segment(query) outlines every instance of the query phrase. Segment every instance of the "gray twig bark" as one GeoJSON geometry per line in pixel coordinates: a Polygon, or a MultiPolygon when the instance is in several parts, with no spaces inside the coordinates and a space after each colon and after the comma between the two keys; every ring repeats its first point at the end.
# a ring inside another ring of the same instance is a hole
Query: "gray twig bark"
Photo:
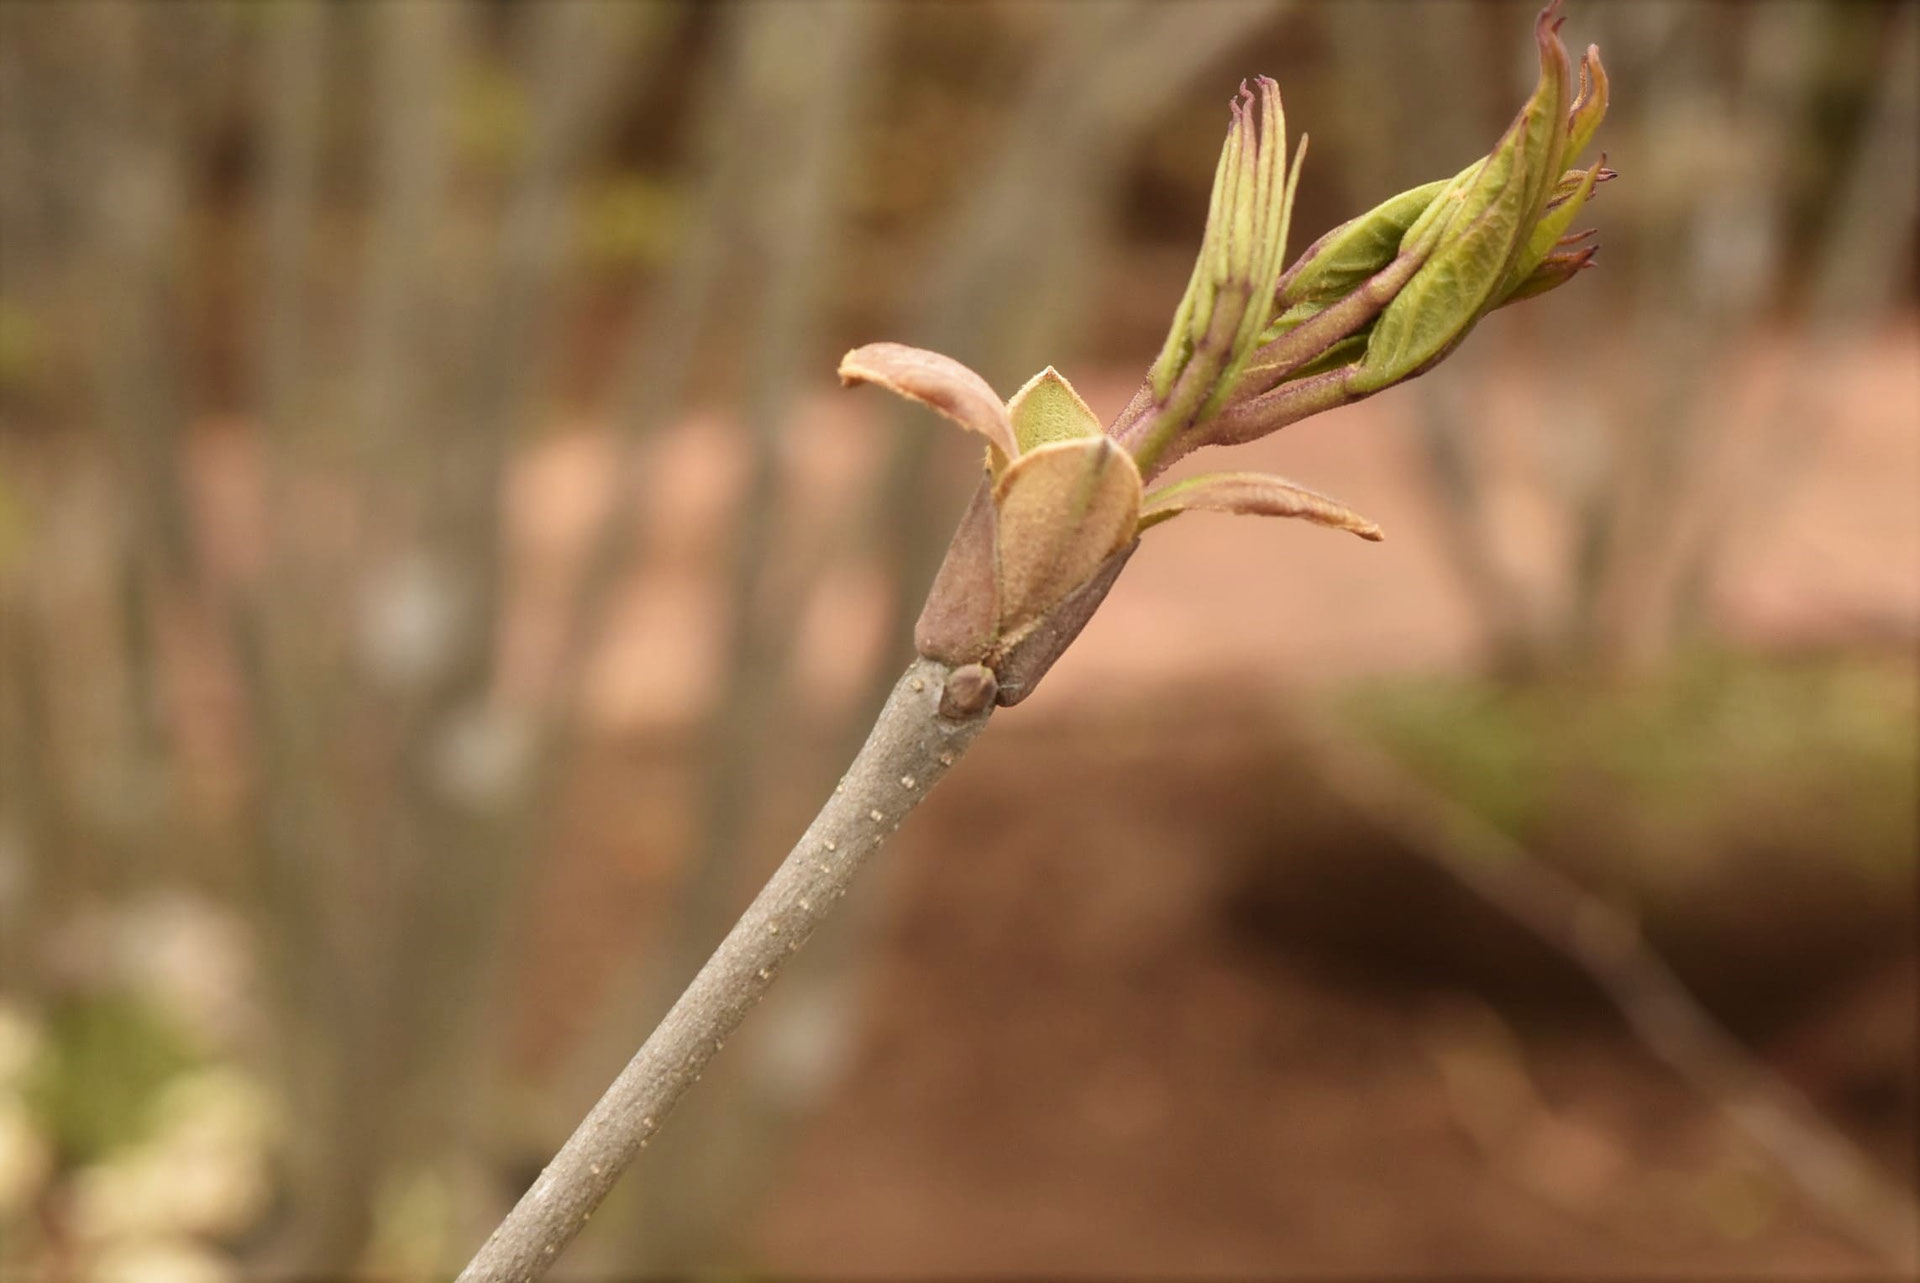
{"type": "Polygon", "coordinates": [[[677,1102],[845,891],[859,869],[983,730],[993,707],[991,682],[979,668],[955,670],[929,660],[915,660],[895,687],[864,746],[809,828],[674,1006],[546,1168],[459,1276],[459,1283],[521,1283],[540,1277],[580,1229],[677,1102]]]}

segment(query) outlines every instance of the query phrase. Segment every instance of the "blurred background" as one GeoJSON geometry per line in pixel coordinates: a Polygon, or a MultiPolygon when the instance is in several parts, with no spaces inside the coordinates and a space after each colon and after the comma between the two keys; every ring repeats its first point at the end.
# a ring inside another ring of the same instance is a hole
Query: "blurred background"
{"type": "MultiPolygon", "coordinates": [[[[1109,416],[1137,386],[1187,278],[1233,88],[1265,72],[1311,138],[1295,242],[1485,152],[1533,84],[1532,7],[1500,0],[889,3],[63,3],[0,4],[0,1276],[10,1280],[431,1279],[464,1262],[688,979],[833,782],[907,655],[910,623],[975,474],[977,450],[923,412],[834,386],[839,353],[879,337],[941,348],[1008,390],[1052,362],[1109,416]]],[[[915,817],[562,1261],[559,1276],[1910,1276],[1915,1245],[1916,638],[1920,636],[1920,373],[1915,278],[1917,8],[1900,3],[1574,3],[1567,43],[1600,42],[1614,82],[1598,271],[1493,318],[1436,374],[1200,465],[1267,468],[1340,497],[1387,528],[1379,547],[1299,524],[1191,517],[1153,536],[1076,648],[915,817]]]]}

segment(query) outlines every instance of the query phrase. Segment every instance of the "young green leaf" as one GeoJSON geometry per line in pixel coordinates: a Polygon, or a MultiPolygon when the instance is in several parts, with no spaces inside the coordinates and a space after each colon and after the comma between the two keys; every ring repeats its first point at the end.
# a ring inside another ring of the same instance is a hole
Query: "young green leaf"
{"type": "MultiPolygon", "coordinates": [[[[1290,327],[1347,294],[1398,256],[1405,232],[1451,181],[1442,179],[1401,193],[1362,215],[1336,227],[1310,246],[1282,277],[1277,287],[1278,304],[1284,309],[1273,325],[1290,327]]],[[[1278,336],[1271,328],[1267,340],[1278,336]]]]}
{"type": "Polygon", "coordinates": [[[1029,380],[1008,403],[1008,411],[1019,448],[1022,453],[1052,442],[1102,435],[1099,419],[1066,379],[1049,366],[1029,380]]]}
{"type": "Polygon", "coordinates": [[[1534,227],[1523,251],[1512,266],[1500,289],[1499,296],[1502,302],[1515,291],[1556,248],[1591,195],[1604,170],[1604,155],[1586,171],[1575,171],[1579,179],[1571,191],[1563,196],[1556,187],[1555,197],[1534,227]]]}
{"type": "Polygon", "coordinates": [[[1526,247],[1553,184],[1559,177],[1568,137],[1570,66],[1556,32],[1559,20],[1551,5],[1535,23],[1541,74],[1535,91],[1492,154],[1462,182],[1458,178],[1410,228],[1407,239],[1439,238],[1430,258],[1381,314],[1364,357],[1349,386],[1356,395],[1376,391],[1420,371],[1457,341],[1498,298],[1497,292],[1526,247]]]}
{"type": "Polygon", "coordinates": [[[1271,321],[1290,223],[1290,204],[1299,179],[1299,154],[1290,171],[1286,159],[1285,120],[1277,85],[1261,76],[1235,100],[1213,187],[1208,222],[1194,270],[1158,359],[1148,375],[1152,407],[1124,437],[1140,466],[1150,472],[1178,435],[1218,410],[1234,393],[1237,376],[1271,321]]]}

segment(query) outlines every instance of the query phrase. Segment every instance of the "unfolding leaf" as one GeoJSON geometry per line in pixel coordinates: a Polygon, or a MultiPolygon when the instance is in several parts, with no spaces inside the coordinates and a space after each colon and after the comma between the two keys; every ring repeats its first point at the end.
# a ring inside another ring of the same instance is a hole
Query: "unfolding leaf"
{"type": "Polygon", "coordinates": [[[1371,325],[1326,348],[1318,357],[1296,368],[1289,370],[1286,377],[1290,381],[1304,380],[1355,362],[1363,355],[1370,339],[1371,325]]]}
{"type": "Polygon", "coordinates": [[[1052,442],[1101,435],[1100,421],[1066,379],[1049,366],[1027,382],[1008,403],[1008,410],[1019,450],[1023,453],[1052,442]]]}
{"type": "Polygon", "coordinates": [[[1554,182],[1558,181],[1567,138],[1569,64],[1557,32],[1557,6],[1549,5],[1535,25],[1541,72],[1536,90],[1486,161],[1457,177],[1408,230],[1407,241],[1417,244],[1432,235],[1439,238],[1431,256],[1380,316],[1350,389],[1364,395],[1421,371],[1453,345],[1499,297],[1497,292],[1524,249],[1554,182]]]}
{"type": "Polygon", "coordinates": [[[1299,153],[1291,172],[1287,167],[1284,112],[1276,84],[1263,76],[1243,88],[1230,109],[1231,121],[1214,179],[1207,225],[1194,270],[1158,359],[1148,375],[1155,408],[1127,443],[1149,472],[1175,435],[1217,410],[1232,393],[1236,376],[1271,321],[1290,223],[1291,201],[1299,176],[1299,153]]]}
{"type": "Polygon", "coordinates": [[[1560,249],[1547,255],[1526,278],[1517,283],[1502,300],[1500,307],[1545,293],[1562,285],[1591,265],[1599,246],[1588,245],[1583,247],[1560,249]]]}
{"type": "MultiPolygon", "coordinates": [[[[1442,234],[1453,224],[1455,216],[1487,179],[1485,172],[1489,158],[1482,157],[1442,184],[1440,192],[1408,227],[1401,240],[1402,252],[1413,248],[1428,253],[1437,245],[1442,234]]],[[[1508,135],[1503,135],[1502,145],[1511,134],[1511,129],[1508,135]]]]}
{"type": "MultiPolygon", "coordinates": [[[[1437,234],[1401,251],[1388,265],[1332,303],[1303,302],[1290,309],[1289,317],[1304,317],[1289,327],[1274,326],[1274,338],[1255,351],[1247,362],[1237,394],[1241,408],[1274,388],[1280,381],[1300,378],[1310,368],[1327,369],[1332,352],[1363,331],[1368,335],[1361,351],[1370,350],[1373,325],[1381,311],[1392,304],[1424,266],[1437,234]]],[[[1240,417],[1230,409],[1209,435],[1216,441],[1235,439],[1226,431],[1226,420],[1240,417]]]]}
{"type": "Polygon", "coordinates": [[[1366,540],[1377,541],[1383,537],[1378,526],[1331,498],[1272,475],[1244,472],[1208,474],[1162,487],[1148,494],[1143,501],[1139,526],[1143,530],[1186,511],[1201,510],[1243,514],[1300,518],[1322,525],[1351,532],[1366,540]]]}
{"type": "Polygon", "coordinates": [[[1596,45],[1589,45],[1583,56],[1579,71],[1580,77],[1579,92],[1569,112],[1569,137],[1564,159],[1568,162],[1575,161],[1586,148],[1603,120],[1609,105],[1609,82],[1596,45]]]}
{"type": "Polygon", "coordinates": [[[1000,634],[1004,639],[1027,627],[1091,577],[1106,559],[1134,538],[1140,508],[1141,480],[1133,460],[1106,436],[1044,444],[1019,458],[997,483],[1000,634]]]}
{"type": "Polygon", "coordinates": [[[1557,247],[1574,219],[1582,210],[1604,170],[1604,155],[1586,171],[1575,171],[1579,179],[1570,192],[1562,197],[1556,187],[1555,198],[1538,221],[1523,252],[1511,267],[1499,294],[1503,301],[1525,282],[1557,247]]]}
{"type": "Polygon", "coordinates": [[[970,368],[945,355],[893,342],[877,342],[849,351],[840,362],[839,375],[844,385],[870,382],[928,406],[961,426],[985,437],[996,453],[996,470],[1020,453],[1007,409],[990,385],[970,368]]]}
{"type": "MultiPolygon", "coordinates": [[[[1276,326],[1306,319],[1328,303],[1342,297],[1397,258],[1406,231],[1451,181],[1442,179],[1401,193],[1367,212],[1333,229],[1308,248],[1281,279],[1277,288],[1279,304],[1288,309],[1276,322],[1276,326]]],[[[1278,337],[1271,329],[1266,338],[1278,337]]]]}
{"type": "MultiPolygon", "coordinates": [[[[1343,296],[1395,258],[1418,222],[1423,233],[1448,210],[1435,204],[1442,193],[1474,178],[1484,158],[1449,180],[1440,180],[1400,193],[1370,211],[1333,229],[1308,248],[1280,279],[1277,296],[1283,311],[1263,338],[1270,343],[1281,332],[1310,318],[1332,301],[1343,296]]],[[[1579,68],[1579,93],[1568,112],[1568,136],[1562,152],[1563,161],[1575,160],[1586,148],[1606,113],[1610,86],[1597,46],[1588,46],[1579,68]]],[[[1555,183],[1548,209],[1556,212],[1566,200],[1575,197],[1574,206],[1551,232],[1531,238],[1525,271],[1516,269],[1508,277],[1509,285],[1528,276],[1562,234],[1596,183],[1613,177],[1612,171],[1596,166],[1587,170],[1568,170],[1555,183]]]]}

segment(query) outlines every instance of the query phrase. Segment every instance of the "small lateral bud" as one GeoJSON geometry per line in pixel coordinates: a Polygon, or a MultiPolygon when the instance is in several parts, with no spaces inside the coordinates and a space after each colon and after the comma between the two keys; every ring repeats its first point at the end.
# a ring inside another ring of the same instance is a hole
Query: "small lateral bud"
{"type": "Polygon", "coordinates": [[[977,716],[992,706],[998,693],[998,683],[994,673],[983,665],[974,663],[964,665],[954,670],[946,680],[939,708],[940,715],[950,720],[965,720],[977,716]]]}

